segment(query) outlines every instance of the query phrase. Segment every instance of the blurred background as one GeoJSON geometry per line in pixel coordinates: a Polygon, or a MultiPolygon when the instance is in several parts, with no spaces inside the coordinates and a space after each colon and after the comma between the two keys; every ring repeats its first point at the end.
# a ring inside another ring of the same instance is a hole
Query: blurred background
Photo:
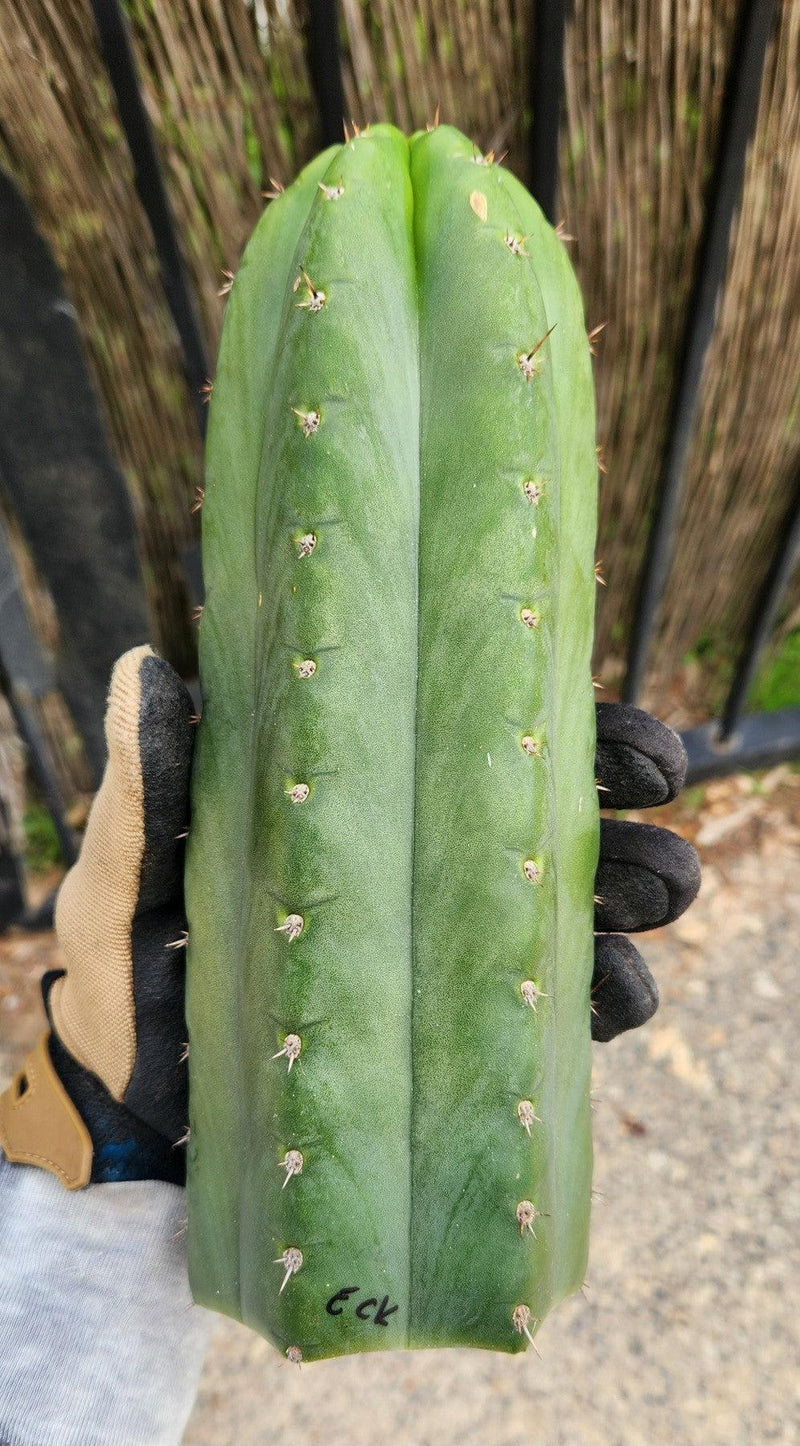
{"type": "Polygon", "coordinates": [[[0,0],[0,924],[0,1074],[5,1080],[38,1027],[37,980],[55,950],[48,926],[53,888],[75,850],[103,761],[102,708],[111,662],[129,644],[149,639],[191,680],[196,665],[193,608],[201,598],[197,488],[202,485],[203,385],[212,374],[229,278],[263,206],[342,125],[389,119],[408,131],[440,120],[455,124],[527,181],[562,234],[580,277],[594,349],[601,473],[596,674],[607,692],[644,703],[687,735],[693,787],[663,819],[697,842],[706,866],[702,899],[686,920],[647,942],[666,997],[657,1022],[597,1063],[612,1108],[598,1111],[599,1175],[614,1183],[594,1237],[602,1287],[567,1308],[541,1335],[548,1366],[438,1357],[315,1368],[290,1379],[262,1343],[226,1323],[187,1442],[327,1441],[339,1429],[354,1442],[617,1443],[798,1441],[797,1337],[777,1262],[798,1256],[789,1228],[785,1125],[800,1114],[790,1066],[796,1017],[800,810],[800,434],[800,4],[784,0],[374,0],[0,0]],[[266,1424],[260,1409],[274,1392],[285,1404],[266,1424]],[[353,1392],[370,1408],[352,1419],[353,1392]]]}

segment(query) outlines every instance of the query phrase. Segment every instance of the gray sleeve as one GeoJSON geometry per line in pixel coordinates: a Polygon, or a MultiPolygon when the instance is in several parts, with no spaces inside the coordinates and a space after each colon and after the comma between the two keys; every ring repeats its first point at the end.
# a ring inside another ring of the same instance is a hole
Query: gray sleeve
{"type": "Polygon", "coordinates": [[[192,1406],[205,1350],[214,1320],[213,1314],[191,1303],[186,1268],[184,1235],[185,1191],[159,1180],[99,1185],[68,1193],[50,1174],[32,1167],[9,1164],[0,1153],[0,1446],[178,1446],[192,1406]]]}

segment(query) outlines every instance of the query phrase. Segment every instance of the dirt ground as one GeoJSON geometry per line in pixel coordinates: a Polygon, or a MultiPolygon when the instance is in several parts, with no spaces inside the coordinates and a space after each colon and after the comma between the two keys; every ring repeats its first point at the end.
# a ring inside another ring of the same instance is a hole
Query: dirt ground
{"type": "MultiPolygon", "coordinates": [[[[797,1446],[800,1441],[800,1324],[797,1307],[800,1272],[800,1168],[797,1143],[800,1103],[795,1057],[798,1051],[800,930],[800,775],[782,767],[757,780],[745,776],[691,791],[683,803],[657,816],[698,843],[705,869],[701,898],[684,920],[644,938],[642,948],[661,988],[661,1010],[649,1026],[608,1046],[595,1046],[595,1180],[597,1188],[587,1289],[557,1310],[536,1337],[543,1358],[461,1351],[375,1355],[293,1367],[252,1332],[220,1318],[183,1446],[315,1446],[343,1440],[350,1446],[717,1446],[797,1446]]],[[[8,1075],[36,1023],[35,980],[52,958],[52,939],[41,936],[0,942],[0,1075],[8,1075]]]]}

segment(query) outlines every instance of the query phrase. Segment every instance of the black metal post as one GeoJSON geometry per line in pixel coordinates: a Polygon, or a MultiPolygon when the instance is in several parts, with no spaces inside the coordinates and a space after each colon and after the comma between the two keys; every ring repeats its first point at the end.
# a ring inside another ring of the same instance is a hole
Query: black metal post
{"type": "Polygon", "coordinates": [[[28,751],[29,764],[54,823],[64,856],[69,865],[78,857],[75,835],[66,817],[66,808],[48,746],[39,726],[35,705],[53,685],[51,668],[42,653],[28,617],[20,589],[14,560],[0,520],[0,690],[6,697],[18,733],[28,751]]]}
{"type": "MultiPolygon", "coordinates": [[[[133,510],[124,477],[114,458],[92,386],[74,313],[49,246],[36,230],[28,206],[9,178],[0,172],[0,358],[0,489],[10,500],[35,563],[50,591],[59,621],[52,686],[61,688],[84,744],[97,787],[107,758],[103,720],[109,678],[115,659],[128,648],[147,641],[150,633],[143,579],[137,551],[133,510]]],[[[15,685],[26,674],[20,661],[9,670],[15,685]]],[[[0,654],[10,659],[9,638],[0,637],[0,654]]],[[[11,564],[0,556],[0,576],[12,574],[11,564]]],[[[0,625],[8,625],[0,600],[0,625]]]]}
{"type": "Polygon", "coordinates": [[[725,742],[730,738],[738,722],[754,677],[760,654],[769,636],[779,602],[796,564],[800,558],[800,477],[799,473],[794,498],[779,544],[757,598],[749,630],[723,712],[719,730],[720,741],[725,742]]]}
{"type": "Polygon", "coordinates": [[[25,879],[22,859],[16,854],[12,845],[12,836],[10,815],[4,800],[0,795],[0,934],[23,917],[26,911],[25,879]]]}
{"type": "Polygon", "coordinates": [[[530,68],[529,104],[532,116],[529,143],[529,183],[531,191],[549,221],[554,225],[558,172],[558,149],[564,61],[563,54],[566,17],[566,0],[534,0],[532,50],[530,68]]]}
{"type": "Polygon", "coordinates": [[[200,391],[211,372],[191,292],[150,124],[141,94],[127,20],[118,0],[90,0],[106,65],[133,162],[136,189],[151,226],[158,257],[165,293],[182,347],[185,374],[201,435],[205,432],[207,411],[200,391]]]}
{"type": "Polygon", "coordinates": [[[27,750],[33,774],[41,790],[45,805],[52,818],[65,862],[70,866],[77,860],[78,846],[75,834],[67,821],[65,804],[47,755],[47,746],[28,702],[21,699],[5,678],[0,674],[0,685],[7,698],[17,731],[27,750]]]}
{"type": "Polygon", "coordinates": [[[309,0],[306,40],[309,67],[317,105],[321,146],[342,142],[345,105],[338,28],[338,14],[336,0],[309,0]]]}
{"type": "Polygon", "coordinates": [[[781,762],[800,758],[800,707],[789,707],[775,712],[744,715],[739,721],[734,734],[726,741],[720,741],[718,720],[713,720],[681,734],[688,758],[687,785],[712,778],[728,776],[733,773],[772,767],[781,762]]]}
{"type": "Polygon", "coordinates": [[[630,643],[623,698],[635,704],[641,690],[650,643],[669,570],[688,453],[693,432],[705,356],[713,331],[717,297],[725,274],[733,216],[741,194],[747,146],[756,121],[765,54],[776,12],[775,0],[741,0],[725,88],[716,161],[706,200],[705,224],[698,252],[682,347],[678,359],[668,419],[667,436],[630,643]]]}

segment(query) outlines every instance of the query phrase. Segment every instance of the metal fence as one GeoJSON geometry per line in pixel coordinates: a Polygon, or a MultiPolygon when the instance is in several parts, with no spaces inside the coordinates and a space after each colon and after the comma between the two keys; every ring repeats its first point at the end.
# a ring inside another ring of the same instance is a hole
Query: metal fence
{"type": "MultiPolygon", "coordinates": [[[[640,696],[670,566],[690,443],[696,423],[703,367],[725,270],[732,222],[741,196],[747,146],[754,129],[766,50],[778,9],[777,0],[740,0],[713,172],[708,183],[704,225],[670,403],[668,424],[629,649],[623,698],[634,703],[640,696]]],[[[180,342],[185,375],[201,433],[206,420],[200,392],[210,370],[158,156],[141,92],[128,27],[120,0],[91,0],[105,63],[133,163],[136,188],[149,222],[166,295],[180,342]]],[[[771,713],[744,714],[746,699],[784,591],[800,552],[800,474],[779,543],[754,607],[722,716],[684,734],[691,782],[800,756],[800,706],[771,713]]],[[[26,616],[11,554],[0,530],[0,686],[8,698],[34,774],[55,822],[66,858],[72,860],[76,848],[46,744],[36,721],[36,702],[55,682],[26,616]]],[[[529,91],[531,118],[527,182],[551,222],[555,220],[566,0],[534,0],[529,91]]],[[[126,616],[111,627],[98,606],[100,580],[95,594],[89,585],[77,599],[90,621],[83,649],[98,656],[94,674],[63,658],[58,680],[77,715],[96,777],[102,766],[101,718],[107,655],[126,646],[126,616]]],[[[345,106],[336,0],[309,0],[304,40],[316,103],[320,146],[341,140],[345,106]]],[[[133,633],[141,626],[140,601],[136,587],[132,524],[126,544],[124,486],[109,453],[97,464],[105,468],[107,505],[119,539],[115,579],[130,584],[128,613],[133,633]]],[[[6,843],[0,854],[0,926],[26,918],[19,863],[6,843]]],[[[24,203],[13,197],[19,224],[3,231],[0,244],[5,275],[9,258],[42,246],[31,221],[19,216],[24,203]]],[[[57,570],[41,531],[34,558],[51,585],[57,604],[76,609],[76,593],[50,577],[57,570]]],[[[20,501],[23,491],[13,456],[4,458],[0,449],[0,472],[13,501],[20,501]]],[[[196,596],[202,588],[197,550],[184,558],[190,589],[196,596]]],[[[52,274],[49,283],[55,306],[69,310],[52,274]]],[[[20,309],[6,317],[6,328],[26,325],[20,309]]],[[[95,437],[93,457],[102,450],[95,437]]],[[[12,334],[11,347],[23,344],[12,334]]]]}

